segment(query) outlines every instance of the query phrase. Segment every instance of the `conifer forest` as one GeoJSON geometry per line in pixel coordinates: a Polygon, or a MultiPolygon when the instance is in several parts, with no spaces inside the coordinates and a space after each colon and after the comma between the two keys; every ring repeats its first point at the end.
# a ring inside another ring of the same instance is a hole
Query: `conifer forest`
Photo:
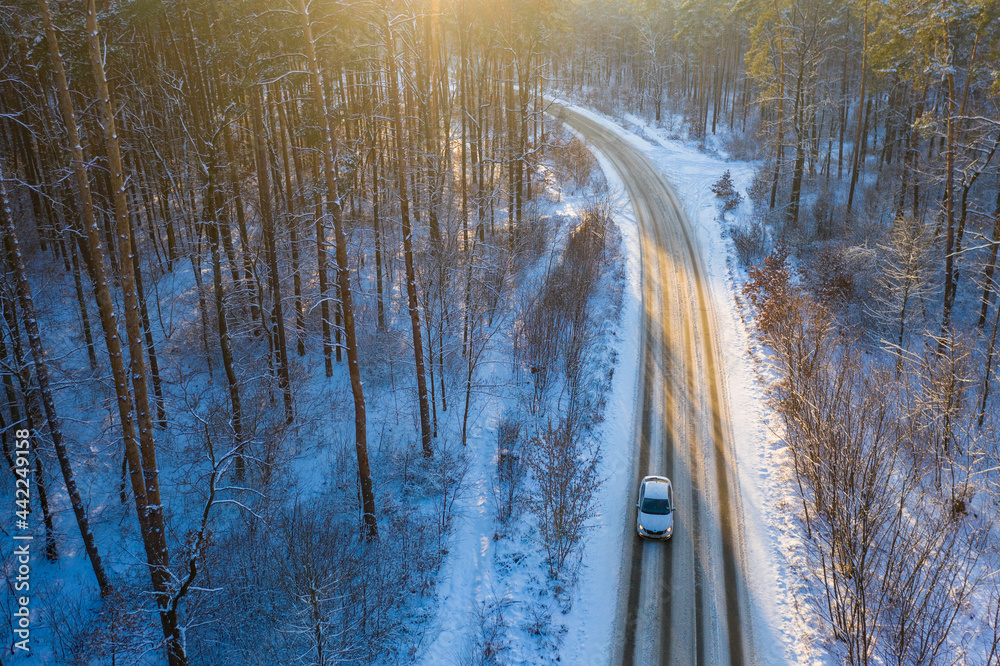
{"type": "Polygon", "coordinates": [[[0,0],[0,569],[0,665],[567,664],[1000,664],[1000,31],[1000,1],[969,0],[0,0]]]}

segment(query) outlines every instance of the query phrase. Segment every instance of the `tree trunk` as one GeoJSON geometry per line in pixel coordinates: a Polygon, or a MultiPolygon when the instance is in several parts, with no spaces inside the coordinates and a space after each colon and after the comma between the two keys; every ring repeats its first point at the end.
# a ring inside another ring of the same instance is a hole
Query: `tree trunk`
{"type": "MultiPolygon", "coordinates": [[[[773,176],[769,206],[769,210],[773,210],[776,204],[777,190],[779,181],[781,165],[783,159],[784,111],[785,82],[784,43],[784,37],[783,26],[779,25],[778,31],[779,47],[778,111],[775,152],[775,168],[773,176]]],[[[777,20],[781,22],[781,16],[775,0],[774,5],[777,20]]]]}
{"type": "MultiPolygon", "coordinates": [[[[0,305],[10,338],[12,358],[8,358],[6,346],[0,337],[0,358],[7,362],[12,371],[4,373],[4,386],[9,409],[16,428],[21,425],[31,433],[44,419],[38,405],[39,401],[31,379],[31,373],[22,347],[14,303],[0,290],[0,305]],[[23,417],[18,406],[17,397],[13,383],[13,377],[16,374],[25,406],[23,417]]],[[[47,559],[55,563],[58,557],[58,552],[53,521],[47,497],[44,464],[39,450],[36,445],[32,450],[35,462],[35,482],[38,502],[42,511],[45,531],[45,551],[47,559]]],[[[4,251],[7,265],[13,266],[14,262],[13,256],[4,251]]],[[[13,463],[11,469],[16,472],[13,463]]]]}
{"type": "Polygon", "coordinates": [[[395,134],[395,146],[397,154],[398,184],[408,300],[414,350],[422,444],[424,454],[428,456],[432,455],[432,434],[418,304],[418,297],[412,247],[412,232],[410,224],[406,177],[407,154],[403,139],[403,127],[399,96],[394,40],[387,16],[385,17],[383,27],[387,51],[387,67],[389,102],[395,134]]]}
{"type": "Polygon", "coordinates": [[[370,155],[372,167],[372,206],[373,228],[375,239],[376,298],[377,302],[377,324],[379,331],[386,331],[385,307],[384,302],[382,232],[381,228],[380,209],[381,188],[378,168],[379,160],[377,145],[377,133],[373,137],[370,155]]]}
{"type": "Polygon", "coordinates": [[[857,112],[857,130],[853,150],[853,165],[847,207],[847,215],[851,213],[855,191],[861,166],[864,158],[861,142],[863,129],[863,112],[865,108],[865,101],[867,78],[867,48],[868,26],[868,0],[865,0],[862,42],[861,78],[857,112]]]}
{"type": "MultiPolygon", "coordinates": [[[[961,256],[966,225],[968,217],[968,195],[979,176],[988,166],[993,156],[1000,147],[1000,135],[994,145],[983,161],[982,166],[976,165],[971,172],[966,171],[966,177],[962,185],[962,192],[960,202],[955,243],[953,253],[956,257],[961,256]]],[[[955,267],[951,290],[951,297],[954,302],[961,275],[961,268],[955,267]]],[[[965,114],[960,110],[960,116],[965,114]]]]}
{"type": "Polygon", "coordinates": [[[938,346],[938,354],[944,351],[944,341],[951,324],[951,314],[955,296],[955,292],[953,288],[955,268],[955,231],[954,198],[955,144],[955,124],[954,77],[950,70],[947,75],[949,97],[948,103],[946,163],[945,188],[945,216],[946,228],[945,251],[945,272],[944,295],[941,334],[938,346]]]}
{"type": "Polygon", "coordinates": [[[297,0],[297,8],[301,18],[307,58],[311,76],[311,91],[315,112],[322,125],[322,151],[327,188],[327,206],[333,221],[335,234],[338,281],[340,287],[349,370],[355,409],[355,430],[359,480],[361,494],[365,537],[370,540],[377,539],[378,535],[373,488],[368,457],[365,401],[360,373],[347,252],[347,241],[343,226],[341,203],[337,185],[336,162],[336,148],[327,111],[318,62],[315,52],[311,20],[304,0],[297,0]]]}
{"type": "Polygon", "coordinates": [[[845,48],[841,79],[841,86],[839,110],[840,109],[838,130],[839,136],[838,161],[838,181],[842,178],[843,163],[844,143],[847,118],[847,111],[848,101],[847,97],[848,71],[848,64],[849,50],[845,48]]]}
{"type": "Polygon", "coordinates": [[[87,253],[92,274],[92,279],[114,380],[126,454],[129,464],[130,478],[151,577],[156,581],[161,565],[150,528],[150,520],[147,514],[147,498],[142,473],[142,466],[132,413],[131,394],[128,388],[128,379],[124,366],[113,301],[109,287],[100,229],[97,221],[85,166],[88,162],[84,157],[65,70],[47,0],[39,0],[48,49],[57,86],[57,96],[61,113],[68,135],[68,143],[71,153],[71,163],[81,200],[87,253]]]}
{"type": "Polygon", "coordinates": [[[1000,327],[1000,303],[995,308],[997,313],[994,320],[992,333],[987,353],[987,360],[984,374],[982,395],[977,423],[981,429],[984,421],[986,406],[990,390],[993,360],[995,353],[998,327],[1000,327]]]}
{"type": "Polygon", "coordinates": [[[239,383],[236,372],[228,323],[228,313],[225,302],[221,261],[220,242],[221,231],[217,208],[222,195],[217,189],[217,170],[215,146],[209,146],[207,191],[204,198],[205,214],[208,229],[213,268],[213,281],[217,319],[221,350],[230,396],[232,415],[232,423],[235,447],[238,453],[235,459],[235,471],[237,479],[243,480],[245,469],[243,450],[246,441],[243,429],[243,414],[239,383]]]}
{"type": "Polygon", "coordinates": [[[280,139],[286,194],[286,206],[290,253],[292,262],[296,341],[297,354],[304,357],[305,351],[305,333],[304,312],[301,291],[301,280],[299,260],[298,220],[296,214],[296,197],[293,188],[288,145],[291,138],[291,128],[288,123],[284,106],[285,102],[279,99],[276,104],[279,127],[278,132],[280,139]]]}
{"type": "Polygon", "coordinates": [[[1000,249],[1000,189],[998,189],[995,207],[993,232],[991,244],[990,257],[984,270],[984,286],[981,306],[980,317],[977,325],[980,329],[984,328],[988,311],[989,303],[992,296],[994,285],[994,274],[997,262],[998,252],[1000,249]]]}
{"type": "Polygon", "coordinates": [[[294,420],[286,336],[283,316],[280,280],[278,269],[274,219],[271,207],[271,182],[263,122],[263,104],[261,100],[262,92],[258,92],[251,95],[252,112],[256,142],[258,184],[261,215],[266,257],[269,269],[273,303],[272,316],[275,328],[275,350],[277,354],[279,386],[283,393],[286,423],[290,424],[294,420]]]}
{"type": "Polygon", "coordinates": [[[87,15],[87,28],[90,57],[95,82],[102,129],[108,154],[110,186],[114,207],[125,319],[130,358],[129,372],[135,397],[134,403],[139,442],[140,461],[147,504],[144,508],[146,514],[148,533],[144,535],[144,541],[148,536],[155,560],[152,564],[153,585],[160,611],[161,622],[171,666],[181,666],[187,663],[181,632],[175,612],[167,607],[170,576],[168,569],[169,561],[160,495],[153,426],[149,408],[141,326],[134,273],[130,270],[132,252],[129,214],[127,206],[121,156],[112,103],[109,94],[97,24],[95,0],[89,0],[87,15]]]}
{"type": "Polygon", "coordinates": [[[130,224],[129,229],[131,245],[133,249],[130,266],[134,273],[137,297],[140,309],[140,318],[149,360],[150,373],[153,385],[157,424],[162,429],[167,428],[167,423],[162,386],[157,355],[142,281],[138,250],[136,244],[134,230],[130,224]]]}
{"type": "Polygon", "coordinates": [[[80,259],[76,241],[72,239],[68,244],[75,290],[81,317],[81,325],[83,329],[90,367],[92,371],[97,370],[98,363],[88,308],[85,298],[82,278],[81,274],[83,270],[80,259]]]}
{"type": "Polygon", "coordinates": [[[802,90],[805,64],[804,58],[800,63],[796,86],[795,104],[793,112],[794,116],[794,127],[796,139],[796,149],[792,180],[788,216],[788,220],[792,229],[797,229],[799,224],[799,216],[801,192],[801,187],[804,171],[805,150],[803,144],[803,134],[805,130],[803,126],[803,116],[804,94],[802,90]]]}
{"type": "MultiPolygon", "coordinates": [[[[333,364],[331,339],[330,306],[327,266],[327,248],[326,231],[323,220],[323,209],[322,198],[319,192],[319,174],[315,159],[312,159],[313,178],[316,184],[314,203],[314,218],[317,246],[317,269],[319,282],[322,340],[326,378],[330,378],[333,374],[333,364]]],[[[377,203],[373,203],[376,219],[376,268],[379,269],[379,241],[377,233],[377,203]]],[[[337,351],[337,360],[340,361],[341,354],[338,346],[337,351]]]]}
{"type": "MultiPolygon", "coordinates": [[[[259,301],[260,295],[256,288],[256,275],[250,258],[249,235],[246,227],[244,207],[241,188],[236,169],[236,156],[231,128],[227,127],[224,131],[227,161],[227,177],[233,196],[233,203],[236,212],[237,230],[242,248],[243,274],[244,279],[243,286],[249,293],[251,321],[263,323],[259,301]]],[[[255,327],[254,335],[259,334],[259,329],[255,327]]]]}

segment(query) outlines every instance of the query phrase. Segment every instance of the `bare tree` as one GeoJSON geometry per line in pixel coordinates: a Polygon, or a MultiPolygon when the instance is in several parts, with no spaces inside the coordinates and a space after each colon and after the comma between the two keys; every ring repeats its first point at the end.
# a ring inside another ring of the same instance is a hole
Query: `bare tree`
{"type": "Polygon", "coordinates": [[[817,306],[793,290],[780,321],[767,334],[781,379],[771,390],[776,407],[783,418],[808,527],[826,593],[821,611],[852,665],[880,662],[930,664],[941,658],[960,607],[976,587],[975,567],[983,533],[961,526],[970,475],[956,457],[956,422],[961,404],[961,353],[940,356],[930,351],[927,365],[899,376],[887,367],[869,367],[849,341],[834,335],[829,316],[816,317],[817,306]],[[942,470],[949,470],[949,489],[941,489],[942,470]]]}
{"type": "Polygon", "coordinates": [[[917,302],[923,303],[932,292],[933,286],[930,278],[931,264],[930,259],[933,240],[929,230],[917,220],[911,217],[903,217],[896,220],[885,244],[880,246],[881,258],[876,280],[879,287],[876,293],[878,311],[876,315],[895,332],[893,338],[885,343],[897,357],[896,376],[900,373],[906,353],[905,338],[907,327],[914,319],[918,311],[917,302]]]}
{"type": "Polygon", "coordinates": [[[564,421],[554,426],[550,421],[537,433],[530,438],[526,451],[526,463],[537,491],[530,496],[529,507],[538,515],[540,540],[547,556],[550,574],[555,577],[565,573],[570,555],[577,551],[587,529],[587,522],[597,515],[594,497],[601,483],[596,469],[600,460],[599,446],[585,442],[583,434],[576,431],[570,423],[564,421]]]}

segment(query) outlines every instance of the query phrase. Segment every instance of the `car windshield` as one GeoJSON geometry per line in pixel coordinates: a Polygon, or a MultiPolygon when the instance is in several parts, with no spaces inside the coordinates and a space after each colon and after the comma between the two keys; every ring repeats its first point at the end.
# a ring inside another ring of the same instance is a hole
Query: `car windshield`
{"type": "Polygon", "coordinates": [[[670,513],[670,505],[668,499],[660,499],[646,497],[642,503],[641,510],[643,513],[657,515],[665,515],[670,513]]]}

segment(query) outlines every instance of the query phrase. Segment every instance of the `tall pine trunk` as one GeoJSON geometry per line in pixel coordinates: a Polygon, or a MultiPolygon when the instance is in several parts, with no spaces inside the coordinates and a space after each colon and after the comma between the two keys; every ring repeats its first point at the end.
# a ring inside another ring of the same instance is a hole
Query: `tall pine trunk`
{"type": "MultiPolygon", "coordinates": [[[[954,74],[949,70],[947,77],[949,98],[946,102],[948,109],[946,136],[947,142],[946,152],[945,197],[945,218],[946,226],[945,249],[945,277],[941,335],[938,346],[938,354],[944,352],[944,342],[951,324],[951,317],[955,294],[953,283],[955,279],[955,216],[954,195],[956,103],[955,98],[954,74]]],[[[947,25],[944,32],[947,38],[947,25]]]]}
{"type": "Polygon", "coordinates": [[[347,241],[343,226],[341,201],[337,185],[336,162],[336,148],[326,107],[321,77],[313,39],[312,24],[304,0],[297,0],[297,8],[301,18],[307,58],[311,76],[311,93],[315,111],[322,127],[322,153],[327,189],[327,208],[333,220],[336,245],[337,272],[343,313],[349,372],[355,409],[355,436],[365,535],[368,540],[375,540],[378,535],[373,486],[368,458],[365,398],[360,373],[347,250],[347,241]]]}
{"type": "Polygon", "coordinates": [[[864,157],[862,143],[862,137],[864,122],[864,116],[867,79],[867,49],[868,27],[868,0],[865,0],[862,42],[861,78],[856,121],[857,127],[853,149],[853,157],[852,174],[849,189],[847,208],[847,214],[850,215],[852,209],[855,191],[864,157]]]}
{"type": "MultiPolygon", "coordinates": [[[[769,210],[773,210],[776,204],[777,192],[783,158],[784,118],[785,76],[785,65],[784,61],[785,49],[783,26],[779,26],[778,34],[779,66],[778,95],[778,111],[775,154],[775,165],[770,196],[769,210]]],[[[778,21],[781,21],[781,14],[777,10],[777,3],[774,2],[775,11],[778,21]]]]}
{"type": "Polygon", "coordinates": [[[271,183],[263,117],[264,104],[261,99],[264,91],[258,91],[251,95],[252,112],[254,128],[260,208],[262,220],[262,232],[264,239],[266,260],[269,268],[272,297],[272,316],[274,331],[272,338],[275,342],[275,349],[277,357],[279,386],[282,390],[285,410],[286,423],[291,423],[294,417],[290,382],[289,363],[279,273],[278,268],[274,218],[271,206],[271,183]]]}
{"type": "Polygon", "coordinates": [[[109,182],[114,210],[125,320],[130,359],[129,372],[131,376],[142,473],[147,503],[145,508],[148,530],[157,564],[153,571],[153,584],[159,607],[162,626],[171,666],[181,666],[187,662],[176,610],[168,605],[170,583],[169,560],[160,494],[152,418],[150,414],[142,331],[135,278],[132,268],[131,224],[126,200],[123,167],[112,103],[108,87],[97,23],[95,0],[89,0],[87,14],[88,43],[102,128],[109,162],[109,182]]]}
{"type": "Polygon", "coordinates": [[[215,146],[209,146],[207,189],[204,201],[205,214],[212,258],[214,296],[222,357],[230,396],[235,447],[238,453],[235,460],[235,468],[237,479],[243,479],[245,467],[243,453],[245,438],[243,427],[243,414],[239,383],[236,373],[228,322],[228,311],[225,302],[221,261],[220,240],[221,231],[218,210],[222,192],[218,192],[216,154],[215,146]]]}
{"type": "Polygon", "coordinates": [[[394,40],[389,23],[388,16],[385,16],[383,26],[387,52],[387,74],[390,111],[394,128],[402,232],[403,238],[408,302],[414,351],[423,453],[429,457],[432,453],[432,434],[420,322],[418,299],[412,244],[412,233],[407,192],[407,152],[404,145],[402,116],[399,95],[399,87],[394,40]]]}
{"type": "Polygon", "coordinates": [[[977,326],[981,329],[985,327],[989,304],[994,288],[994,277],[1000,245],[1000,188],[998,188],[996,199],[994,217],[994,224],[991,243],[990,257],[983,272],[983,291],[980,316],[977,326]]]}
{"type": "Polygon", "coordinates": [[[299,257],[298,223],[296,202],[297,198],[293,187],[288,144],[291,138],[291,128],[288,123],[284,106],[285,102],[279,98],[275,104],[277,112],[279,141],[281,148],[281,155],[285,185],[286,213],[287,224],[289,233],[289,246],[292,264],[296,344],[297,354],[302,357],[305,353],[305,329],[299,257]]]}
{"type": "MultiPolygon", "coordinates": [[[[54,75],[56,80],[59,106],[68,135],[73,170],[82,204],[83,219],[93,274],[93,283],[116,391],[126,455],[136,508],[151,578],[162,612],[169,573],[166,569],[168,562],[158,488],[155,497],[149,497],[143,457],[139,447],[132,411],[132,400],[119,337],[100,230],[97,220],[85,165],[87,164],[82,148],[66,74],[47,0],[38,0],[54,75]]],[[[176,639],[176,623],[172,623],[166,613],[160,612],[161,623],[173,666],[186,663],[180,644],[176,639]]],[[[97,42],[96,22],[92,4],[88,16],[93,42],[97,42]]],[[[155,458],[150,471],[155,474],[155,458]]],[[[142,364],[141,347],[137,355],[142,364]]],[[[102,89],[106,93],[106,81],[102,89]]],[[[141,380],[145,381],[144,371],[141,380]]]]}

